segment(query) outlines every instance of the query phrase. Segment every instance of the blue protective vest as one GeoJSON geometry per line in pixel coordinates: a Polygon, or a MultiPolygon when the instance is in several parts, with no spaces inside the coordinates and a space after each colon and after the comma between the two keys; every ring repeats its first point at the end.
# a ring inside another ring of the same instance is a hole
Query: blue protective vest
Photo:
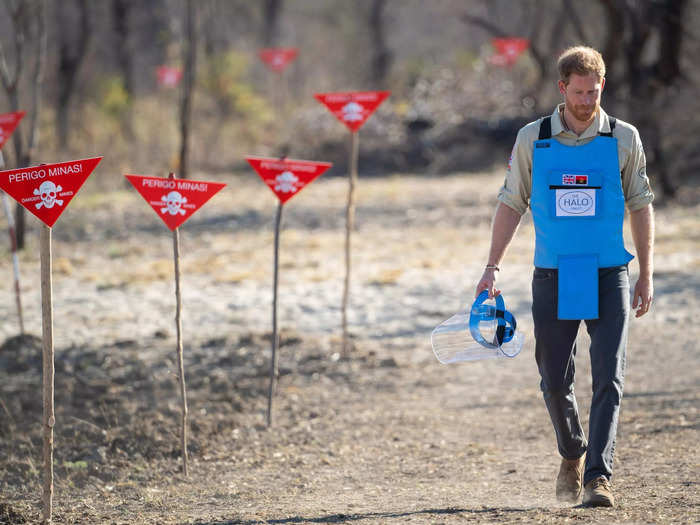
{"type": "MultiPolygon", "coordinates": [[[[634,257],[625,250],[623,238],[624,198],[622,190],[616,139],[611,133],[599,135],[587,144],[567,147],[551,137],[551,122],[548,116],[541,125],[539,139],[535,141],[533,153],[531,206],[536,234],[535,267],[558,269],[558,291],[557,306],[559,319],[598,319],[598,268],[625,265],[634,257]]],[[[611,131],[616,121],[610,118],[611,131]]]]}

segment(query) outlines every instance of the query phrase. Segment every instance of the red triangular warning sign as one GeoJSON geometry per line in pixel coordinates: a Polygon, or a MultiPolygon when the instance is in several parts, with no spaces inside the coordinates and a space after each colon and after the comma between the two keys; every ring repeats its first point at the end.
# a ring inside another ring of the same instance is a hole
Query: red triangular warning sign
{"type": "Polygon", "coordinates": [[[331,163],[288,159],[255,157],[249,156],[245,158],[283,204],[333,165],[331,163]]]}
{"type": "Polygon", "coordinates": [[[0,115],[0,148],[2,148],[26,113],[23,111],[19,111],[0,115]]]}
{"type": "Polygon", "coordinates": [[[157,73],[158,84],[163,87],[170,88],[176,87],[179,83],[183,76],[183,72],[181,68],[168,66],[159,66],[156,71],[157,73]]]}
{"type": "Polygon", "coordinates": [[[353,132],[357,131],[382,102],[390,95],[390,91],[370,91],[368,92],[347,92],[325,93],[314,94],[314,97],[322,103],[342,122],[353,132]]]}
{"type": "Polygon", "coordinates": [[[276,72],[280,72],[284,70],[288,64],[292,62],[297,57],[298,51],[296,48],[267,48],[259,50],[259,56],[269,69],[276,72]]]}
{"type": "Polygon", "coordinates": [[[512,66],[524,51],[528,49],[529,45],[529,40],[524,38],[509,37],[511,38],[492,38],[492,45],[497,53],[489,58],[491,64],[502,66],[512,66]]]}
{"type": "Polygon", "coordinates": [[[125,175],[125,176],[168,227],[172,230],[176,229],[187,220],[214,195],[227,185],[225,183],[221,183],[162,177],[133,175],[125,175]]]}
{"type": "Polygon", "coordinates": [[[48,226],[52,227],[88,177],[103,157],[97,157],[54,164],[45,164],[38,166],[5,171],[0,172],[0,188],[8,194],[48,226]]]}

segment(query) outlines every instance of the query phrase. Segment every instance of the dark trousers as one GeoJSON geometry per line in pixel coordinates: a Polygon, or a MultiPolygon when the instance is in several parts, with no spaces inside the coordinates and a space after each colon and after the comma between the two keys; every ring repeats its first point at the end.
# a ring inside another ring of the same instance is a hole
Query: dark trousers
{"type": "Polygon", "coordinates": [[[576,339],[581,320],[557,320],[557,270],[535,268],[532,281],[533,303],[532,308],[536,343],[536,359],[541,378],[541,390],[555,430],[560,455],[567,459],[575,459],[587,452],[584,476],[584,484],[600,476],[611,477],[618,420],[623,389],[628,322],[630,308],[628,268],[624,266],[599,269],[599,319],[584,321],[591,339],[590,354],[592,378],[592,399],[589,420],[588,443],[580,422],[574,390],[576,339]]]}

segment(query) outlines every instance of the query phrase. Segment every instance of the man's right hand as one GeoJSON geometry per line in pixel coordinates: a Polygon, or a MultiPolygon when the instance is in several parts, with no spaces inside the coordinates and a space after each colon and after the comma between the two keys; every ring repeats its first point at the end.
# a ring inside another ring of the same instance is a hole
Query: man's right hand
{"type": "Polygon", "coordinates": [[[486,268],[483,273],[481,278],[477,285],[475,293],[475,298],[484,290],[488,290],[489,298],[493,298],[501,293],[501,290],[494,287],[496,280],[495,274],[497,270],[494,268],[486,268]]]}

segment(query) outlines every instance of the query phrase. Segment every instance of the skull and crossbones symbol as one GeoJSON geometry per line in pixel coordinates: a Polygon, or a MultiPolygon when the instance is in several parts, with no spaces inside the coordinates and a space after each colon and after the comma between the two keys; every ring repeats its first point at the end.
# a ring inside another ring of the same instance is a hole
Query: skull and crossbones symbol
{"type": "Polygon", "coordinates": [[[291,171],[286,171],[276,176],[274,190],[279,191],[285,193],[295,193],[298,189],[296,185],[300,181],[291,171]]]}
{"type": "Polygon", "coordinates": [[[166,205],[160,209],[162,214],[169,213],[170,215],[174,215],[178,214],[185,215],[186,211],[182,209],[182,205],[187,203],[187,198],[182,196],[179,192],[175,191],[170,191],[167,195],[163,195],[161,198],[162,203],[166,205]]]}
{"type": "Polygon", "coordinates": [[[56,198],[58,193],[63,190],[60,185],[56,186],[52,181],[43,181],[38,189],[34,190],[33,194],[41,197],[41,201],[35,205],[36,209],[40,209],[42,206],[49,209],[52,208],[56,204],[62,207],[64,200],[56,198]]]}
{"type": "Polygon", "coordinates": [[[353,101],[346,104],[342,109],[343,115],[343,119],[348,122],[361,121],[363,118],[363,106],[353,101]]]}

